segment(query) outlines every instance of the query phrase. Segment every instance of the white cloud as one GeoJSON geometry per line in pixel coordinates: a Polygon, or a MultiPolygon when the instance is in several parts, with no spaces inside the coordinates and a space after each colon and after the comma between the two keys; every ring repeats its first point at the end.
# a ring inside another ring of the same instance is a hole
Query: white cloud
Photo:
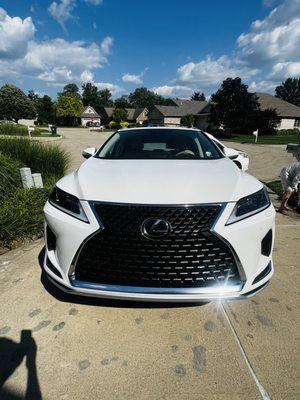
{"type": "Polygon", "coordinates": [[[226,78],[230,76],[238,76],[249,77],[255,74],[258,71],[251,70],[236,62],[227,56],[223,55],[217,59],[212,58],[211,56],[207,56],[207,58],[196,63],[190,62],[178,68],[178,81],[181,82],[190,84],[194,87],[198,87],[206,89],[214,87],[218,85],[226,78]]]}
{"type": "Polygon", "coordinates": [[[80,80],[83,82],[89,82],[93,81],[93,77],[94,77],[92,72],[88,70],[86,70],[82,72],[80,76],[80,80]]]}
{"type": "Polygon", "coordinates": [[[31,17],[25,18],[23,21],[20,17],[15,17],[11,18],[4,9],[0,8],[0,59],[15,59],[23,56],[26,54],[28,46],[28,41],[33,38],[35,32],[35,28],[33,23],[31,17]]]}
{"type": "Polygon", "coordinates": [[[180,85],[186,85],[190,87],[205,89],[210,92],[214,91],[225,78],[239,76],[250,85],[250,90],[259,90],[272,91],[277,84],[289,76],[300,76],[300,0],[284,0],[280,5],[272,10],[264,19],[254,21],[251,25],[249,31],[240,35],[237,39],[237,46],[231,54],[226,54],[216,59],[210,56],[195,62],[191,61],[178,68],[176,83],[180,85]]]}
{"type": "Polygon", "coordinates": [[[93,5],[98,5],[102,4],[103,0],[83,0],[87,3],[89,3],[93,5]]]}
{"type": "Polygon", "coordinates": [[[97,27],[97,23],[94,21],[92,24],[93,29],[95,29],[96,31],[97,27]]]}
{"type": "Polygon", "coordinates": [[[182,97],[188,97],[192,94],[193,90],[189,87],[188,86],[176,85],[172,86],[166,85],[163,86],[155,87],[150,90],[154,91],[157,94],[163,96],[182,97]]]}
{"type": "Polygon", "coordinates": [[[108,89],[112,94],[113,95],[121,92],[125,90],[121,87],[117,85],[111,83],[105,82],[96,82],[94,83],[98,88],[99,90],[108,89]]]}
{"type": "MultiPolygon", "coordinates": [[[[56,0],[58,1],[53,1],[48,8],[48,10],[51,16],[61,25],[64,30],[66,30],[65,25],[65,21],[66,21],[73,18],[72,12],[76,6],[77,2],[77,0],[56,0]]],[[[102,4],[102,0],[84,0],[85,3],[88,3],[97,6],[101,4],[102,4]]]]}
{"type": "Polygon", "coordinates": [[[13,18],[9,17],[5,11],[0,8],[0,76],[2,81],[23,79],[27,77],[38,79],[52,85],[60,85],[69,82],[75,82],[80,83],[93,80],[94,76],[93,72],[101,67],[108,62],[108,57],[114,40],[109,36],[103,39],[102,43],[87,43],[83,41],[69,41],[59,38],[46,41],[36,41],[34,37],[35,28],[31,18],[22,19],[18,17],[13,18]]]}
{"type": "Polygon", "coordinates": [[[237,40],[239,51],[239,58],[251,67],[269,67],[277,63],[294,61],[298,61],[300,57],[300,0],[285,0],[281,5],[271,11],[265,19],[261,20],[257,20],[253,22],[249,33],[241,34],[237,40]]]}
{"type": "Polygon", "coordinates": [[[137,75],[133,74],[125,73],[127,74],[123,74],[122,78],[123,82],[130,83],[141,84],[143,82],[142,78],[142,74],[137,75]]]}
{"type": "Polygon", "coordinates": [[[276,82],[271,80],[262,80],[258,81],[252,81],[249,85],[249,91],[254,92],[266,92],[273,93],[276,85],[276,82]]]}
{"type": "Polygon", "coordinates": [[[113,45],[114,39],[112,37],[108,36],[106,37],[105,37],[101,44],[101,50],[104,55],[107,56],[110,54],[112,45],[113,45]]]}
{"type": "Polygon", "coordinates": [[[49,12],[52,17],[65,29],[65,24],[64,26],[65,21],[72,18],[72,13],[71,13],[74,8],[76,4],[76,0],[60,0],[57,2],[55,1],[51,3],[48,9],[49,12]]]}
{"type": "Polygon", "coordinates": [[[133,74],[127,73],[123,74],[122,78],[123,82],[130,83],[140,84],[143,83],[143,79],[142,79],[144,75],[149,68],[147,67],[139,74],[133,74]]]}

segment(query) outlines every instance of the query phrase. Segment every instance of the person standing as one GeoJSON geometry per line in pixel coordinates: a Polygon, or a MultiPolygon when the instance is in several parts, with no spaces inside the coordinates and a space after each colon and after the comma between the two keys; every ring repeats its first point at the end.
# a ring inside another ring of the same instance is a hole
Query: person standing
{"type": "Polygon", "coordinates": [[[281,169],[280,177],[284,192],[282,198],[280,207],[278,208],[278,212],[284,213],[287,210],[291,210],[287,205],[287,203],[292,194],[296,192],[298,190],[298,186],[300,182],[300,162],[296,162],[296,163],[289,164],[289,165],[281,169]]]}

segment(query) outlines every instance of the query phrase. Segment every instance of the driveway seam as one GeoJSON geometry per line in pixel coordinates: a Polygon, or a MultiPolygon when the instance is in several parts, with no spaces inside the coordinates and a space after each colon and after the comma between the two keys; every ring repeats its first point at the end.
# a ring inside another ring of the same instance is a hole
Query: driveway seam
{"type": "Polygon", "coordinates": [[[271,400],[271,399],[268,393],[264,387],[263,387],[258,378],[248,358],[240,340],[238,336],[224,307],[223,303],[221,303],[221,306],[225,317],[233,334],[234,338],[237,343],[241,353],[250,372],[261,395],[263,400],[271,400]]]}

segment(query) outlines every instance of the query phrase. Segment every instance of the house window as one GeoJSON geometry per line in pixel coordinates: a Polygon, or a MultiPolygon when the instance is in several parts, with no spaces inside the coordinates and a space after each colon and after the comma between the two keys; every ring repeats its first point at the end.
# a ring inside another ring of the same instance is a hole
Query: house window
{"type": "Polygon", "coordinates": [[[300,128],[300,118],[296,119],[295,119],[294,123],[294,127],[296,128],[300,128]]]}

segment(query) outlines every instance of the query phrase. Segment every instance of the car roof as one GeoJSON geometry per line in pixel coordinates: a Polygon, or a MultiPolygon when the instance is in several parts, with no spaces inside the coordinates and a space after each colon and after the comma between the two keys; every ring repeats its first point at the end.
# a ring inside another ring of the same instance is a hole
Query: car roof
{"type": "Polygon", "coordinates": [[[170,130],[185,130],[196,131],[200,132],[199,131],[203,132],[202,130],[197,128],[193,128],[173,126],[147,126],[145,127],[140,127],[124,128],[117,130],[119,131],[117,132],[127,130],[125,131],[136,130],[153,130],[157,129],[170,130]]]}

